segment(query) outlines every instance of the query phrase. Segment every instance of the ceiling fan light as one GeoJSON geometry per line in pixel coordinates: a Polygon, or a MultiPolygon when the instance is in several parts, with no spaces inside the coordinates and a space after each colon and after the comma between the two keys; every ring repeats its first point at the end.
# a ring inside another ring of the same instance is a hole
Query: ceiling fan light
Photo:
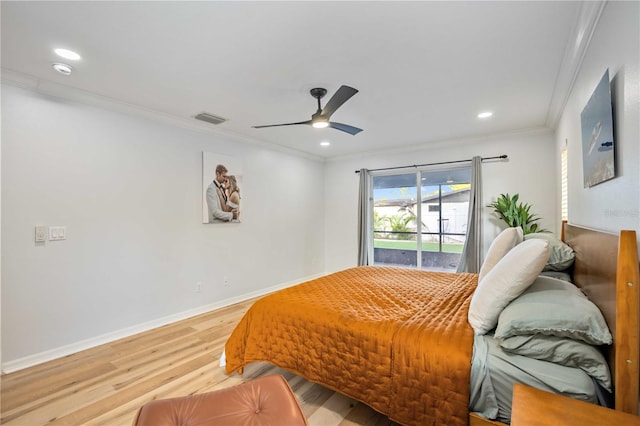
{"type": "Polygon", "coordinates": [[[320,121],[314,121],[311,125],[315,128],[325,128],[329,126],[329,122],[324,120],[320,121]]]}
{"type": "Polygon", "coordinates": [[[71,75],[73,68],[70,66],[66,64],[62,63],[54,63],[52,65],[55,70],[61,74],[67,76],[71,75]]]}

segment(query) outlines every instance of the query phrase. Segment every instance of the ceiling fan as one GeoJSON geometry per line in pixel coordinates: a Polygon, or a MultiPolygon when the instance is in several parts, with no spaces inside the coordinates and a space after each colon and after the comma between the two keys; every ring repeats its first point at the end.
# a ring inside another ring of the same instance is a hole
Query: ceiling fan
{"type": "Polygon", "coordinates": [[[310,90],[310,94],[317,99],[318,107],[317,111],[313,114],[311,120],[299,122],[281,124],[254,126],[252,128],[259,128],[296,125],[311,125],[316,128],[322,128],[329,127],[354,135],[362,131],[362,129],[345,124],[329,121],[332,114],[343,104],[359,91],[349,86],[342,85],[329,100],[322,109],[320,99],[326,95],[327,90],[323,88],[314,88],[310,90]]]}

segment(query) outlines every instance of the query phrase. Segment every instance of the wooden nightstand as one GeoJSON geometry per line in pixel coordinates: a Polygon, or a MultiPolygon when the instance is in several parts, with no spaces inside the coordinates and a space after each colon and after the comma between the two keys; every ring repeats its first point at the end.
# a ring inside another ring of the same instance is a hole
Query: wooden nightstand
{"type": "Polygon", "coordinates": [[[517,383],[514,387],[511,422],[511,426],[598,426],[613,425],[640,426],[640,417],[630,414],[547,392],[517,383]]]}

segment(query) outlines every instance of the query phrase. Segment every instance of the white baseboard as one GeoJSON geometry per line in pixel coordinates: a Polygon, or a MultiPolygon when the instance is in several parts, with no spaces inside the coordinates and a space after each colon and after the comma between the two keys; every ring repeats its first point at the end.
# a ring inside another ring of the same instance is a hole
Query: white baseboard
{"type": "Polygon", "coordinates": [[[302,279],[291,281],[235,297],[230,298],[172,315],[143,323],[81,341],[10,361],[2,363],[2,374],[7,374],[62,357],[105,344],[143,332],[182,320],[225,307],[247,300],[258,297],[319,277],[325,274],[319,274],[302,279]]]}

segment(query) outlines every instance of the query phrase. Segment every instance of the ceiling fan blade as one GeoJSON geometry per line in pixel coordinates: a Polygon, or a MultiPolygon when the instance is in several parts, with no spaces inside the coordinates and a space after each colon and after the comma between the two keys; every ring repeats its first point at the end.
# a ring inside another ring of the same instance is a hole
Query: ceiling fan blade
{"type": "Polygon", "coordinates": [[[352,126],[340,123],[333,122],[329,122],[329,127],[348,133],[352,135],[355,135],[363,130],[359,128],[352,126]]]}
{"type": "Polygon", "coordinates": [[[251,126],[254,128],[260,128],[273,127],[282,126],[299,125],[306,124],[310,125],[311,124],[311,120],[307,120],[307,121],[291,123],[277,124],[269,125],[251,126]]]}
{"type": "Polygon", "coordinates": [[[348,86],[342,85],[327,103],[323,109],[321,115],[328,119],[337,109],[354,95],[359,92],[358,90],[348,86]]]}

